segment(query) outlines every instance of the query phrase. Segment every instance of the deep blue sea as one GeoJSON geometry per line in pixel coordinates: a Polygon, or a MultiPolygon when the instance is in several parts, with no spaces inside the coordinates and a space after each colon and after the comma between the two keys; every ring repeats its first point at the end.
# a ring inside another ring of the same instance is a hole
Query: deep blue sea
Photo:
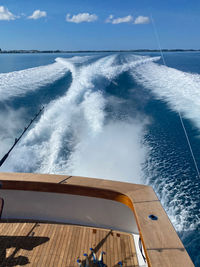
{"type": "Polygon", "coordinates": [[[44,112],[16,147],[0,171],[33,172],[76,175],[101,178],[147,184],[153,187],[192,259],[196,266],[200,266],[200,178],[197,173],[181,123],[178,113],[181,114],[197,163],[200,169],[200,53],[195,52],[185,53],[163,53],[167,66],[164,65],[159,53],[128,53],[50,54],[0,54],[0,158],[4,155],[34,115],[44,105],[44,112]]]}

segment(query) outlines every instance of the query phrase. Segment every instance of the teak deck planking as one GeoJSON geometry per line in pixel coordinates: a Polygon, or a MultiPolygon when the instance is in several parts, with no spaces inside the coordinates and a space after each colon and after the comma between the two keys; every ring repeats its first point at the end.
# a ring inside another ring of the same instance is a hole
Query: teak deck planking
{"type": "Polygon", "coordinates": [[[132,211],[136,221],[140,234],[148,264],[148,266],[157,267],[163,266],[176,267],[193,267],[194,265],[191,260],[169,219],[152,188],[149,186],[99,179],[73,176],[32,174],[22,173],[0,173],[0,178],[2,185],[2,189],[23,190],[64,193],[68,194],[86,196],[108,199],[120,202],[128,206],[132,211]],[[153,221],[148,218],[151,213],[158,217],[158,221],[153,221]]]}
{"type": "MultiPolygon", "coordinates": [[[[133,238],[131,234],[105,229],[93,228],[88,227],[62,224],[39,223],[14,221],[12,222],[0,222],[0,266],[18,266],[22,265],[31,266],[49,267],[58,266],[69,267],[78,266],[77,261],[78,257],[81,261],[85,261],[84,253],[88,253],[90,261],[92,259],[90,248],[92,247],[95,251],[98,258],[102,251],[106,252],[104,260],[108,267],[117,265],[119,261],[123,261],[123,266],[138,266],[133,238]]],[[[91,266],[95,266],[95,265],[90,262],[91,266]]]]}

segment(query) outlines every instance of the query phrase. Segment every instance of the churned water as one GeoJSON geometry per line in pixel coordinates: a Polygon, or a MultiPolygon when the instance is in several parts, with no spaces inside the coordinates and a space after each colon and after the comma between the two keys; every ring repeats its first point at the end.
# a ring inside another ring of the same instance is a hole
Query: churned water
{"type": "Polygon", "coordinates": [[[43,113],[16,147],[1,169],[3,171],[31,172],[65,174],[102,178],[138,183],[149,184],[153,187],[192,259],[197,267],[200,261],[200,198],[200,180],[197,174],[178,114],[180,112],[192,146],[197,163],[200,167],[200,53],[165,53],[166,66],[163,65],[159,54],[154,53],[142,54],[124,53],[118,54],[114,53],[106,54],[101,53],[77,54],[0,54],[0,157],[4,155],[35,113],[44,105],[45,109],[43,113]]]}

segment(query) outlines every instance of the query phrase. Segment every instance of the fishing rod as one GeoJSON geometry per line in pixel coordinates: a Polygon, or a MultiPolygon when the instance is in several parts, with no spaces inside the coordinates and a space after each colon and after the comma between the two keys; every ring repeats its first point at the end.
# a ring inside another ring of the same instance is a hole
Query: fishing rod
{"type": "Polygon", "coordinates": [[[31,119],[31,120],[27,127],[24,128],[24,130],[18,138],[15,138],[15,141],[11,148],[9,150],[3,157],[0,161],[0,167],[1,167],[8,157],[10,153],[14,148],[23,136],[25,133],[29,128],[34,121],[35,121],[42,111],[43,111],[44,107],[42,107],[37,114],[36,113],[33,119],[31,119]]]}

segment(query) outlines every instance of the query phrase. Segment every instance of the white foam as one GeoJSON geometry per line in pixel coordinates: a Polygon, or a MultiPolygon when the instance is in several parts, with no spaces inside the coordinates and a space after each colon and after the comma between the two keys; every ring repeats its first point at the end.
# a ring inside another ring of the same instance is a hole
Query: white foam
{"type": "Polygon", "coordinates": [[[26,115],[25,110],[21,108],[17,110],[12,110],[11,108],[7,107],[3,110],[1,110],[0,115],[0,158],[2,158],[7,152],[13,144],[14,143],[16,134],[19,134],[19,129],[23,129],[23,128],[25,124],[25,119],[26,115]]]}
{"type": "Polygon", "coordinates": [[[102,128],[104,123],[104,116],[105,100],[103,97],[102,93],[100,91],[92,93],[93,92],[86,92],[84,96],[84,100],[81,105],[84,115],[88,124],[88,127],[90,127],[92,132],[97,133],[95,132],[101,131],[102,128]],[[95,108],[94,106],[95,104],[95,108]]]}
{"type": "Polygon", "coordinates": [[[145,122],[132,121],[120,122],[105,121],[106,114],[105,111],[106,100],[103,94],[103,86],[110,82],[124,70],[121,65],[116,65],[116,55],[112,55],[101,58],[92,63],[79,66],[77,58],[75,63],[67,59],[58,59],[70,69],[72,76],[72,84],[64,96],[51,102],[46,108],[44,113],[39,120],[19,145],[3,167],[5,171],[20,171],[29,172],[74,174],[78,175],[96,177],[124,180],[135,182],[139,182],[139,178],[141,174],[141,163],[144,158],[144,150],[141,146],[141,140],[142,132],[145,122]],[[98,83],[98,79],[104,79],[108,82],[102,83],[98,83]],[[69,148],[68,157],[62,152],[69,148]]]}
{"type": "Polygon", "coordinates": [[[144,64],[135,68],[132,73],[133,77],[141,84],[152,91],[157,98],[163,100],[169,104],[170,108],[176,111],[180,111],[185,118],[191,119],[200,129],[200,119],[199,115],[200,105],[200,75],[196,74],[189,73],[183,72],[178,70],[154,63],[148,61],[148,64],[144,64]]]}
{"type": "Polygon", "coordinates": [[[69,58],[59,58],[61,57],[56,58],[56,62],[61,62],[63,64],[68,64],[70,62],[74,64],[76,63],[80,64],[85,63],[89,60],[95,57],[93,56],[73,56],[69,58]]]}
{"type": "Polygon", "coordinates": [[[1,73],[0,76],[0,101],[3,101],[8,99],[12,97],[23,96],[23,95],[27,94],[27,92],[36,90],[45,85],[53,83],[55,81],[65,75],[65,74],[68,70],[67,66],[59,62],[55,62],[55,63],[43,66],[17,71],[6,73],[1,73]]]}
{"type": "Polygon", "coordinates": [[[143,162],[145,154],[145,151],[140,142],[142,137],[143,125],[142,125],[135,121],[125,122],[111,122],[104,126],[104,130],[91,137],[87,132],[83,133],[81,141],[76,146],[68,161],[68,172],[74,175],[101,178],[136,183],[140,183],[140,179],[142,175],[141,170],[141,166],[143,162]]]}
{"type": "MultiPolygon", "coordinates": [[[[3,167],[6,169],[14,169],[20,165],[26,170],[37,169],[37,164],[41,164],[38,171],[47,172],[53,172],[58,171],[62,164],[62,160],[57,164],[60,150],[62,150],[63,142],[63,138],[68,132],[73,130],[80,131],[82,123],[86,124],[90,123],[91,119],[88,115],[88,109],[82,100],[88,101],[88,98],[92,99],[92,90],[94,87],[92,80],[94,76],[103,75],[99,72],[100,68],[104,70],[103,65],[109,67],[112,63],[115,57],[109,57],[107,58],[103,58],[93,64],[77,68],[75,64],[71,63],[71,60],[63,60],[63,65],[67,65],[72,74],[73,81],[70,88],[64,96],[50,103],[46,109],[44,114],[35,126],[28,134],[21,145],[15,151],[21,155],[21,160],[15,163],[14,159],[16,155],[13,152],[13,161],[11,157],[7,163],[8,167],[3,167]],[[26,153],[27,158],[25,160],[22,153],[26,153]],[[35,162],[30,161],[33,157],[37,161],[35,162]],[[84,98],[84,93],[86,94],[84,98]]],[[[92,113],[97,114],[99,109],[102,110],[100,106],[96,108],[95,103],[90,102],[90,110],[97,110],[92,113]]]]}
{"type": "MultiPolygon", "coordinates": [[[[153,93],[156,98],[165,101],[173,111],[181,112],[184,117],[192,120],[196,126],[200,128],[200,120],[199,116],[200,104],[200,75],[196,74],[188,73],[177,70],[176,69],[150,62],[146,62],[145,64],[136,66],[131,72],[135,80],[153,93]]],[[[159,153],[159,149],[156,142],[149,147],[150,155],[152,150],[156,151],[156,158],[150,158],[147,168],[149,178],[154,177],[153,182],[147,180],[154,188],[159,196],[165,209],[177,231],[192,230],[196,229],[199,223],[199,218],[194,220],[193,214],[191,214],[191,210],[198,210],[197,205],[191,198],[191,190],[189,182],[191,178],[187,177],[187,173],[191,173],[191,170],[187,170],[187,168],[184,164],[185,171],[185,175],[183,179],[177,183],[176,179],[182,172],[182,168],[173,169],[174,173],[170,175],[170,179],[166,176],[165,171],[170,168],[170,164],[174,167],[174,162],[165,161],[164,159],[160,160],[159,153]]],[[[176,155],[176,151],[174,151],[173,159],[176,155]]],[[[169,154],[168,156],[169,160],[171,158],[169,154]]],[[[163,141],[163,147],[165,144],[163,141]]]]}
{"type": "MultiPolygon", "coordinates": [[[[192,118],[198,126],[199,92],[198,88],[199,76],[152,63],[161,58],[157,57],[153,58],[137,56],[127,56],[122,64],[117,64],[116,56],[112,55],[89,63],[90,58],[84,57],[76,57],[68,59],[58,58],[49,71],[49,64],[46,70],[41,67],[44,72],[54,73],[55,65],[71,71],[72,75],[72,84],[64,96],[53,101],[47,106],[44,113],[39,120],[15,149],[3,167],[1,171],[14,171],[67,174],[110,179],[132,182],[141,182],[140,178],[142,174],[141,169],[147,150],[155,149],[156,144],[152,148],[146,144],[146,150],[141,144],[144,127],[147,122],[144,118],[122,121],[107,121],[105,109],[108,101],[112,101],[112,105],[121,104],[121,99],[106,99],[103,90],[106,83],[97,83],[98,79],[105,79],[108,83],[112,81],[123,72],[130,70],[136,80],[154,93],[160,99],[167,101],[173,110],[180,109],[188,118],[192,118]],[[62,152],[68,148],[67,156],[62,152]]],[[[195,208],[196,203],[190,202],[186,208],[180,200],[180,189],[178,194],[174,194],[174,200],[170,203],[170,188],[174,188],[175,184],[171,182],[166,183],[165,177],[158,183],[151,184],[158,191],[162,191],[161,200],[177,230],[193,229],[197,224],[188,222],[190,215],[190,209],[195,208]]],[[[149,172],[149,177],[156,177],[160,170],[160,164],[168,164],[162,161],[150,159],[149,172]]],[[[36,85],[37,75],[33,76],[31,83],[36,85]]],[[[28,72],[25,77],[31,76],[32,69],[23,71],[28,72]]],[[[12,91],[19,90],[19,96],[21,87],[17,85],[12,91]]],[[[187,189],[187,184],[181,184],[180,186],[187,189]]],[[[40,81],[38,86],[42,85],[42,77],[40,81]]],[[[49,76],[43,73],[44,77],[49,76]]]]}
{"type": "Polygon", "coordinates": [[[141,68],[143,64],[145,64],[160,60],[160,58],[159,56],[155,57],[144,56],[130,55],[129,56],[125,56],[124,58],[125,62],[124,63],[121,67],[121,71],[129,71],[129,70],[134,68],[136,67],[140,67],[141,65],[141,68]]]}

